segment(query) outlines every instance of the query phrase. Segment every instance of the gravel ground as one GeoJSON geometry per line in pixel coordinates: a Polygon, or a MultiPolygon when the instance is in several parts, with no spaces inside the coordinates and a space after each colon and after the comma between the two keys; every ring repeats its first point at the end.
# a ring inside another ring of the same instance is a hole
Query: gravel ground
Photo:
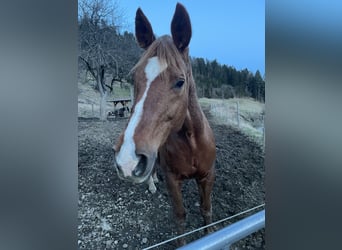
{"type": "MultiPolygon", "coordinates": [[[[103,122],[95,119],[80,119],[78,125],[79,161],[78,165],[79,175],[78,228],[78,249],[142,249],[173,237],[177,236],[172,217],[172,210],[163,177],[163,173],[158,173],[160,181],[157,185],[157,192],[153,194],[149,193],[146,184],[135,185],[119,179],[113,166],[112,146],[127,123],[127,119],[121,119],[103,122]]],[[[212,199],[213,211],[213,222],[222,219],[263,203],[265,199],[264,177],[265,173],[264,164],[264,155],[262,149],[254,142],[234,128],[228,126],[214,124],[209,115],[209,120],[215,134],[217,147],[216,176],[212,199]]],[[[187,210],[186,231],[190,231],[201,226],[203,222],[199,209],[199,197],[196,185],[194,180],[187,180],[183,186],[184,204],[187,210]]],[[[233,245],[231,249],[265,249],[264,230],[259,231],[233,245]]],[[[204,235],[203,231],[186,237],[188,243],[204,235]]],[[[245,217],[250,213],[218,225],[218,229],[245,217]]],[[[174,241],[155,249],[176,249],[174,241]]]]}

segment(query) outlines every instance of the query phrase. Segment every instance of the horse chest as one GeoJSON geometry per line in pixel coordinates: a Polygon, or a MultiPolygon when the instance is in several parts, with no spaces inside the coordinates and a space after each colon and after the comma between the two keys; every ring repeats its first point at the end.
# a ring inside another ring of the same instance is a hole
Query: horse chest
{"type": "Polygon", "coordinates": [[[196,151],[196,146],[193,136],[185,136],[176,134],[170,136],[164,145],[159,149],[159,154],[161,161],[162,167],[168,171],[175,173],[181,176],[188,177],[192,177],[198,171],[199,167],[199,160],[198,155],[196,151]]]}

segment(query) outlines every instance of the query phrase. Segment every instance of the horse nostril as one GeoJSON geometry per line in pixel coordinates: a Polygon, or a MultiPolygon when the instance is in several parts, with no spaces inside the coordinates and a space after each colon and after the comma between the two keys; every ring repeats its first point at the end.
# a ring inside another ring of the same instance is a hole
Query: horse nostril
{"type": "Polygon", "coordinates": [[[140,155],[140,159],[139,162],[135,168],[132,173],[135,177],[141,177],[144,173],[146,169],[147,165],[147,157],[144,155],[140,155]]]}

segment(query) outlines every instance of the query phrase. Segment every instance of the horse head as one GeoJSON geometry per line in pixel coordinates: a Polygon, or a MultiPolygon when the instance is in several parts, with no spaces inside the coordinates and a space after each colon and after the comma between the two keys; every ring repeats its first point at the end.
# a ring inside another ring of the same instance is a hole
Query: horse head
{"type": "Polygon", "coordinates": [[[193,81],[189,56],[188,47],[192,35],[190,19],[186,10],[181,4],[177,4],[176,9],[171,24],[171,36],[166,35],[156,39],[151,24],[140,8],[136,11],[135,26],[135,34],[138,43],[145,51],[141,58],[132,70],[134,82],[134,103],[132,109],[132,113],[126,128],[121,135],[117,143],[114,147],[116,167],[118,174],[120,178],[128,179],[136,183],[140,183],[145,181],[150,177],[153,167],[158,156],[158,150],[165,142],[172,131],[177,131],[181,129],[187,114],[189,90],[192,81],[193,81]]]}

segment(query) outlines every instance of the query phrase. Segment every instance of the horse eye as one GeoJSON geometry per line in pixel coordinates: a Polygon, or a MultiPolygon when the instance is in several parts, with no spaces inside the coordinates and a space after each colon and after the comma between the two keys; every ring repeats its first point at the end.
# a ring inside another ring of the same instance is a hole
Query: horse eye
{"type": "Polygon", "coordinates": [[[184,80],[182,79],[180,80],[178,80],[176,84],[173,86],[176,88],[181,88],[183,86],[184,82],[184,80]]]}

